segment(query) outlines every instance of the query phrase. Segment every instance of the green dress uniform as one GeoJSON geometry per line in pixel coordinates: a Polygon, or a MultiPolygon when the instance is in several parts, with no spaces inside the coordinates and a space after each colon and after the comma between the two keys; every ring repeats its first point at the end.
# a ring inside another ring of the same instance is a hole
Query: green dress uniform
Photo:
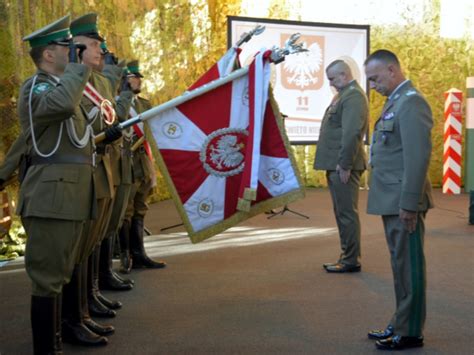
{"type": "MultiPolygon", "coordinates": [[[[134,151],[133,158],[133,166],[134,182],[128,203],[125,218],[129,223],[134,216],[144,218],[148,210],[147,199],[152,189],[156,184],[156,172],[153,161],[151,160],[142,144],[134,151]]],[[[148,100],[139,96],[136,96],[133,102],[133,107],[137,113],[142,113],[152,108],[152,106],[148,100]]],[[[134,133],[132,140],[132,145],[140,138],[134,133]]]]}
{"type": "Polygon", "coordinates": [[[412,85],[407,79],[389,97],[375,126],[372,142],[370,160],[371,174],[367,213],[382,216],[386,238],[391,257],[396,299],[396,309],[389,323],[393,328],[393,333],[402,336],[418,337],[422,335],[426,312],[426,279],[425,260],[423,248],[424,234],[424,220],[427,210],[433,206],[428,171],[432,147],[431,140],[431,131],[433,124],[432,113],[429,105],[423,96],[412,85]],[[410,233],[406,230],[399,218],[400,209],[418,213],[416,232],[410,233]]]}
{"type": "MultiPolygon", "coordinates": [[[[93,144],[87,120],[80,106],[82,93],[91,73],[88,67],[82,64],[68,63],[61,78],[41,69],[22,85],[18,102],[18,111],[22,133],[26,146],[28,167],[26,171],[20,188],[17,212],[20,215],[28,237],[25,255],[25,266],[32,283],[31,321],[35,354],[51,354],[62,353],[61,336],[61,290],[71,277],[82,232],[86,220],[94,218],[93,161],[93,144]]],[[[24,38],[29,41],[32,49],[42,55],[49,45],[56,46],[68,46],[70,39],[69,25],[70,19],[68,15],[43,28],[24,38]]],[[[52,63],[57,69],[62,64],[58,61],[66,58],[57,57],[57,61],[52,63]]],[[[38,68],[48,67],[39,62],[38,68]]]]}
{"type": "Polygon", "coordinates": [[[344,88],[340,91],[326,111],[322,121],[314,165],[316,170],[326,170],[327,183],[332,197],[333,206],[340,237],[341,252],[339,263],[352,266],[359,265],[361,252],[360,241],[360,224],[358,212],[358,200],[360,177],[366,167],[366,159],[363,142],[363,138],[368,126],[368,104],[366,94],[354,79],[344,88]],[[342,183],[336,169],[337,165],[346,170],[351,170],[350,178],[347,184],[342,183]]]}

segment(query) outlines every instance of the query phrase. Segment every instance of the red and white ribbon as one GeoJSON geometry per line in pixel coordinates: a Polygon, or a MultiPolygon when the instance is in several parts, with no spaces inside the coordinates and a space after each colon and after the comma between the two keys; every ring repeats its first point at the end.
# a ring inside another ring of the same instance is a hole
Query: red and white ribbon
{"type": "Polygon", "coordinates": [[[108,100],[103,98],[101,94],[93,87],[93,85],[88,82],[85,87],[83,94],[85,96],[99,109],[102,116],[106,124],[111,125],[115,122],[116,118],[116,113],[111,102],[108,100]]]}

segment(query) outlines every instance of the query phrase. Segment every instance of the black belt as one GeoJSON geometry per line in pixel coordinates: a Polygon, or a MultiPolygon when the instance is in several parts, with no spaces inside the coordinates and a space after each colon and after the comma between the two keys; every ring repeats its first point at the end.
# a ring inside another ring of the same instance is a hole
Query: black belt
{"type": "Polygon", "coordinates": [[[83,164],[92,165],[92,157],[88,156],[80,155],[73,155],[64,154],[60,155],[54,155],[49,157],[31,156],[29,157],[29,161],[30,165],[51,164],[83,164]]]}

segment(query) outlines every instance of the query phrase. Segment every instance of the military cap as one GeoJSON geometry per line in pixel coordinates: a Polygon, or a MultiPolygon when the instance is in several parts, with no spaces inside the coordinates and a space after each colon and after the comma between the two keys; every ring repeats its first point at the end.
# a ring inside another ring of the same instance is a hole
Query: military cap
{"type": "Polygon", "coordinates": [[[68,45],[72,37],[70,31],[69,27],[70,23],[70,15],[67,15],[44,27],[24,37],[22,41],[28,41],[32,48],[46,46],[51,44],[64,45],[68,45]]]}
{"type": "Polygon", "coordinates": [[[143,76],[139,71],[139,61],[137,60],[133,60],[128,63],[127,64],[128,76],[134,76],[138,77],[143,78],[143,76]]]}
{"type": "Polygon", "coordinates": [[[105,40],[100,34],[98,30],[97,21],[97,13],[89,13],[82,16],[72,21],[70,25],[70,30],[73,36],[84,36],[96,39],[102,42],[105,40]]]}

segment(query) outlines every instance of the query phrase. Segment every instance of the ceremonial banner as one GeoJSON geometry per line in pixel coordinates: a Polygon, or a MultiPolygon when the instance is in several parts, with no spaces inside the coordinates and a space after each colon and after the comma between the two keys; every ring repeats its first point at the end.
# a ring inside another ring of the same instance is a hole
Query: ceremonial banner
{"type": "Polygon", "coordinates": [[[300,40],[305,43],[306,52],[288,56],[282,64],[272,67],[271,82],[275,97],[282,112],[288,116],[285,120],[286,132],[292,144],[315,144],[319,139],[320,127],[325,110],[335,93],[325,76],[325,67],[334,60],[344,60],[350,67],[355,80],[365,89],[366,79],[363,68],[363,64],[369,52],[370,27],[365,25],[331,24],[244,17],[228,16],[228,46],[232,45],[245,33],[249,31],[257,25],[265,26],[265,31],[244,45],[239,58],[244,66],[265,43],[274,43],[278,46],[282,46],[289,37],[296,32],[301,34],[300,40]]]}
{"type": "MultiPolygon", "coordinates": [[[[256,55],[247,74],[204,94],[159,114],[147,120],[153,137],[158,162],[167,182],[184,224],[193,243],[209,238],[242,221],[265,210],[277,207],[305,196],[285,132],[277,105],[270,94],[268,53],[263,52],[256,55]]],[[[231,48],[224,57],[190,88],[195,88],[226,75],[238,66],[237,49],[231,48]]]]}

